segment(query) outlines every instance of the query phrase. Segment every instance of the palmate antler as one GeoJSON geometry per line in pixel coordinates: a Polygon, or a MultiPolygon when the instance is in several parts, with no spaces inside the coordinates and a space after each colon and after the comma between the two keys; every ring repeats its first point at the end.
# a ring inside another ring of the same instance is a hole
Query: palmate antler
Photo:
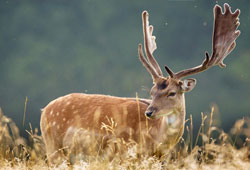
{"type": "MultiPolygon", "coordinates": [[[[222,13],[222,9],[218,4],[214,8],[214,22],[213,37],[212,50],[212,54],[210,57],[207,51],[205,54],[205,59],[201,65],[174,73],[169,67],[165,66],[165,68],[171,78],[181,79],[181,78],[202,72],[214,66],[218,65],[222,67],[226,66],[223,61],[232,51],[236,45],[235,41],[240,34],[240,31],[237,29],[240,24],[239,21],[240,10],[238,9],[233,13],[232,13],[229,5],[226,2],[224,5],[224,13],[222,13]]],[[[147,60],[145,57],[142,48],[142,44],[139,44],[138,49],[139,57],[144,66],[145,66],[152,76],[154,81],[159,77],[163,76],[162,72],[158,64],[153,55],[153,53],[157,48],[155,40],[155,36],[152,35],[153,31],[153,26],[149,25],[148,16],[149,15],[147,11],[144,11],[142,14],[143,27],[144,39],[144,46],[147,57],[147,60]]]]}
{"type": "Polygon", "coordinates": [[[240,24],[239,21],[240,10],[238,9],[233,13],[231,12],[231,8],[226,2],[224,5],[224,13],[222,13],[222,8],[218,5],[217,4],[214,8],[214,28],[213,35],[212,54],[213,55],[209,56],[208,52],[205,53],[206,57],[202,64],[196,67],[188,69],[186,69],[176,73],[174,73],[167,67],[165,67],[170,76],[176,78],[176,79],[180,79],[187,76],[199,73],[208,69],[213,66],[219,65],[219,66],[223,67],[227,66],[223,63],[223,60],[228,56],[226,55],[230,54],[235,47],[236,45],[235,41],[240,34],[240,31],[238,30],[237,29],[240,24]]]}

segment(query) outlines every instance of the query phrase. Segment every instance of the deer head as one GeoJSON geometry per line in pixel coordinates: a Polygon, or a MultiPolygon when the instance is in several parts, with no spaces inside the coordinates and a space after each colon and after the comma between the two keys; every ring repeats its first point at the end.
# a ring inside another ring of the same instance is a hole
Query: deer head
{"type": "Polygon", "coordinates": [[[237,29],[239,25],[239,18],[240,10],[238,9],[232,14],[229,4],[224,4],[224,13],[222,13],[221,7],[217,5],[214,8],[214,22],[212,52],[211,56],[205,51],[205,59],[201,65],[174,73],[169,67],[165,66],[165,69],[169,75],[168,77],[164,77],[159,65],[155,59],[153,53],[157,48],[155,40],[156,39],[153,35],[153,26],[149,24],[148,18],[149,14],[146,10],[142,14],[143,29],[144,37],[144,48],[147,58],[145,58],[142,48],[142,46],[140,43],[138,47],[139,58],[142,63],[146,68],[151,75],[153,80],[153,86],[151,90],[152,101],[145,113],[148,118],[158,118],[172,114],[172,113],[185,112],[185,102],[184,93],[190,91],[194,88],[196,84],[196,80],[191,78],[182,80],[184,77],[199,73],[208,69],[214,66],[218,65],[224,68],[225,66],[223,61],[232,51],[235,47],[236,44],[235,41],[240,34],[240,31],[237,29]]]}

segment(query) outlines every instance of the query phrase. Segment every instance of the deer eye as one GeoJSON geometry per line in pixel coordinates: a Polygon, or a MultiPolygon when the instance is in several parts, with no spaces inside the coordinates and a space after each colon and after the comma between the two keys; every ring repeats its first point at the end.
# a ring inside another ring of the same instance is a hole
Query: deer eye
{"type": "Polygon", "coordinates": [[[167,95],[170,97],[172,97],[176,95],[176,92],[171,92],[167,95]]]}

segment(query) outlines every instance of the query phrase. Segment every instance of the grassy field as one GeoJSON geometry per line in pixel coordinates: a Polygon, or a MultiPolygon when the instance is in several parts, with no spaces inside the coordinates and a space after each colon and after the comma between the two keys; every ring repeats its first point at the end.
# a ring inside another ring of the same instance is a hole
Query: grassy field
{"type": "Polygon", "coordinates": [[[0,109],[0,169],[14,169],[18,170],[23,169],[37,169],[41,170],[46,169],[115,169],[123,170],[128,169],[164,169],[168,170],[177,169],[211,169],[215,170],[228,169],[243,169],[241,170],[249,169],[250,165],[250,118],[241,119],[236,121],[229,134],[225,133],[223,130],[213,126],[213,108],[211,114],[207,116],[201,114],[202,123],[197,135],[193,135],[192,131],[193,127],[192,116],[187,120],[186,127],[187,134],[185,138],[182,139],[174,149],[167,152],[160,157],[145,153],[141,154],[141,144],[138,144],[133,141],[125,142],[121,139],[115,139],[109,147],[106,156],[98,156],[98,154],[94,156],[77,160],[75,164],[70,164],[69,161],[64,161],[59,165],[51,167],[48,166],[45,151],[45,147],[42,138],[38,133],[38,129],[33,129],[31,125],[27,133],[29,133],[29,141],[20,136],[19,130],[13,121],[2,113],[0,109]],[[119,148],[114,150],[114,142],[117,147],[119,148]]]}

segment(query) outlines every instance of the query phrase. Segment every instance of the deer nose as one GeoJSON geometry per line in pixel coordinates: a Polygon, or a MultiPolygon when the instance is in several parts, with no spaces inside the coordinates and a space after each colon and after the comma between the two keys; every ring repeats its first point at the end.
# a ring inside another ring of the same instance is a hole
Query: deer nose
{"type": "Polygon", "coordinates": [[[153,112],[154,111],[148,111],[145,113],[147,117],[151,117],[153,112]]]}

